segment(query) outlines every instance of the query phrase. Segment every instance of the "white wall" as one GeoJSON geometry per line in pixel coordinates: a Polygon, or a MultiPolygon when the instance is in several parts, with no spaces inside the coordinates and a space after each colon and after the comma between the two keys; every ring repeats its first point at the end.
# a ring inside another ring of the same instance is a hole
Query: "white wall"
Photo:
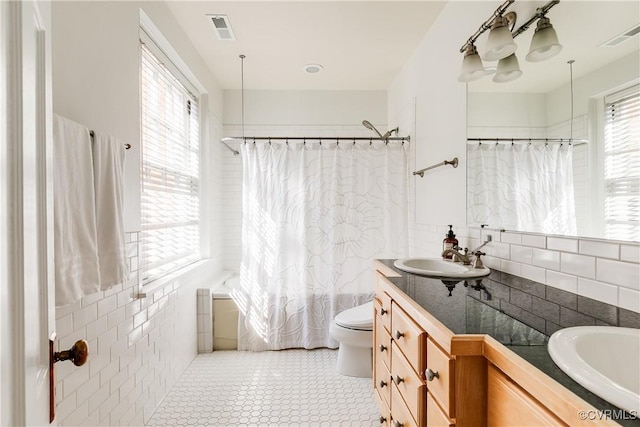
{"type": "MultiPolygon", "coordinates": [[[[412,164],[417,170],[456,156],[461,160],[459,168],[443,167],[428,172],[424,178],[412,177],[413,197],[410,207],[411,255],[439,256],[447,228],[445,224],[453,224],[462,246],[473,248],[480,244],[487,232],[492,234],[494,242],[486,246],[487,263],[490,267],[618,306],[631,311],[640,312],[640,244],[575,238],[568,238],[526,233],[512,233],[466,227],[466,191],[465,176],[466,138],[466,86],[456,81],[462,60],[459,49],[468,34],[474,31],[484,17],[496,7],[488,2],[449,2],[433,26],[404,67],[389,89],[388,114],[390,124],[402,120],[411,112],[410,105],[415,102],[415,136],[412,140],[412,164]]],[[[576,111],[576,116],[584,114],[576,111]]]]}
{"type": "Polygon", "coordinates": [[[164,3],[159,1],[121,2],[102,1],[80,2],[54,1],[52,5],[53,77],[53,111],[96,130],[111,134],[133,145],[126,155],[125,225],[130,241],[132,278],[125,284],[86,297],[76,304],[56,310],[59,349],[66,349],[78,338],[89,340],[90,359],[84,368],[59,367],[57,389],[58,425],[98,425],[143,424],[197,352],[196,290],[215,278],[222,268],[222,229],[220,196],[222,185],[222,147],[216,142],[222,134],[223,95],[220,87],[164,3]],[[203,190],[202,205],[206,211],[202,224],[205,252],[210,258],[188,272],[154,288],[145,288],[146,298],[139,298],[137,238],[140,227],[140,169],[139,34],[141,8],[157,27],[193,73],[206,92],[202,148],[203,158],[201,181],[203,190]]]}
{"type": "MultiPolygon", "coordinates": [[[[369,120],[381,132],[386,132],[386,92],[382,91],[267,91],[245,90],[245,136],[376,136],[373,132],[361,125],[362,120],[369,120]]],[[[241,258],[242,192],[242,159],[226,149],[224,153],[223,182],[224,259],[224,268],[238,272],[241,258]]],[[[225,93],[224,114],[225,119],[224,128],[225,136],[242,136],[241,117],[240,91],[228,89],[225,93]]],[[[233,142],[234,148],[239,149],[241,142],[233,142]]]]}
{"type": "MultiPolygon", "coordinates": [[[[589,99],[603,94],[616,88],[622,89],[624,85],[632,81],[637,81],[640,76],[640,51],[636,51],[580,78],[574,79],[574,118],[589,113],[589,99]]],[[[570,119],[570,88],[568,83],[547,94],[547,103],[546,107],[548,124],[552,125],[570,119]]],[[[579,67],[579,63],[574,63],[574,70],[579,67]]]]}
{"type": "MultiPolygon", "coordinates": [[[[506,127],[547,127],[546,114],[546,95],[538,93],[534,94],[514,93],[485,93],[473,92],[468,94],[468,111],[473,112],[468,115],[468,126],[473,127],[477,126],[506,127]]],[[[469,138],[477,135],[470,134],[469,138]]]]}
{"type": "MultiPolygon", "coordinates": [[[[259,125],[278,126],[297,125],[308,126],[312,125],[327,126],[360,125],[363,120],[367,120],[375,125],[387,123],[386,108],[387,96],[385,91],[309,91],[245,90],[244,101],[245,119],[245,125],[259,125]]],[[[241,125],[241,90],[224,90],[224,125],[241,125]]]]}
{"type": "Polygon", "coordinates": [[[487,4],[449,2],[445,7],[428,33],[392,84],[389,90],[389,123],[406,120],[405,114],[411,110],[410,106],[415,100],[415,135],[411,142],[414,155],[413,169],[421,169],[458,156],[460,163],[457,169],[447,166],[427,172],[423,178],[413,177],[415,196],[415,222],[421,224],[465,224],[466,116],[466,85],[457,81],[462,56],[459,52],[460,45],[464,42],[463,36],[456,38],[454,29],[465,28],[464,21],[484,15],[487,4]]]}

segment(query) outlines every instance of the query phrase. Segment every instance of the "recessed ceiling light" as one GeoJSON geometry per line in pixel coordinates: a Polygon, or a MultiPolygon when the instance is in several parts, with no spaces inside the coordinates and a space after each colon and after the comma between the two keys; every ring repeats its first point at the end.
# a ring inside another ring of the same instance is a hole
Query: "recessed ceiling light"
{"type": "Polygon", "coordinates": [[[323,66],[319,64],[308,64],[304,66],[304,71],[310,74],[313,74],[318,73],[323,70],[323,66]]]}

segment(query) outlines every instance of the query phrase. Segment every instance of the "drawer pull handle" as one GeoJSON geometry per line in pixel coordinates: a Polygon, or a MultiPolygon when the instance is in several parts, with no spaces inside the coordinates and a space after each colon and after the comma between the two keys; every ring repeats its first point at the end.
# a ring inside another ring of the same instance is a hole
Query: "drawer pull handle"
{"type": "Polygon", "coordinates": [[[426,369],[425,373],[427,381],[433,381],[434,378],[439,378],[439,374],[438,371],[435,371],[435,372],[429,368],[427,369],[426,369]]]}
{"type": "Polygon", "coordinates": [[[396,385],[398,385],[403,382],[404,382],[404,379],[400,377],[397,375],[393,377],[393,381],[394,381],[396,385]]]}
{"type": "Polygon", "coordinates": [[[393,425],[393,427],[404,427],[404,424],[403,424],[396,420],[394,420],[393,425]]]}
{"type": "Polygon", "coordinates": [[[380,316],[386,315],[385,314],[389,311],[384,309],[385,308],[380,308],[379,312],[380,314],[380,316]]]}
{"type": "Polygon", "coordinates": [[[387,347],[382,344],[380,344],[379,347],[380,352],[385,352],[383,351],[387,350],[387,347]]]}
{"type": "Polygon", "coordinates": [[[379,382],[379,387],[381,388],[383,388],[388,385],[387,384],[385,381],[381,380],[379,382]]]}
{"type": "Polygon", "coordinates": [[[400,339],[400,338],[405,336],[406,335],[398,330],[396,330],[394,335],[396,339],[400,339]]]}
{"type": "Polygon", "coordinates": [[[381,415],[379,418],[379,422],[380,424],[384,424],[387,420],[384,416],[381,415]]]}

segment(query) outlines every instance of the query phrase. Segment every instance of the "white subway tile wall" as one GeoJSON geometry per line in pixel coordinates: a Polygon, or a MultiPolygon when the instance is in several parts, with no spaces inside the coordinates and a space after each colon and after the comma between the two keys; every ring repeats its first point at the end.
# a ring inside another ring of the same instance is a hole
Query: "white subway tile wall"
{"type": "MultiPolygon", "coordinates": [[[[509,233],[492,229],[466,228],[454,225],[460,246],[472,249],[480,245],[490,234],[493,240],[482,249],[487,253],[485,264],[489,267],[532,280],[550,286],[640,313],[640,244],[631,242],[617,242],[593,239],[569,238],[530,233],[509,233]]],[[[411,222],[412,243],[410,256],[440,256],[442,240],[448,225],[428,225],[411,222]]]]}
{"type": "Polygon", "coordinates": [[[90,295],[71,305],[56,309],[57,351],[69,349],[78,339],[87,339],[89,346],[89,360],[84,366],[76,367],[70,362],[56,362],[56,418],[58,426],[83,425],[143,425],[172,386],[196,355],[196,326],[193,320],[196,309],[195,288],[191,289],[188,278],[173,281],[147,294],[146,298],[135,299],[139,292],[138,251],[139,233],[127,233],[129,264],[131,273],[129,281],[108,290],[90,295]]]}

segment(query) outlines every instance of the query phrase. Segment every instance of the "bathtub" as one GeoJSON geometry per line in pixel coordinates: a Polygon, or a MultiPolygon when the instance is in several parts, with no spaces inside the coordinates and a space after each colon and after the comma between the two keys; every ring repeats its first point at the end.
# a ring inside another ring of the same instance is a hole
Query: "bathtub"
{"type": "Polygon", "coordinates": [[[206,353],[217,350],[237,349],[237,336],[238,308],[231,296],[232,291],[239,286],[239,276],[233,276],[232,272],[224,272],[218,279],[213,281],[209,287],[205,287],[197,289],[198,353],[206,353]]]}
{"type": "Polygon", "coordinates": [[[231,298],[231,292],[239,286],[239,276],[232,276],[226,280],[219,286],[211,291],[212,300],[213,334],[213,350],[237,350],[238,326],[238,308],[235,301],[231,298]]]}

